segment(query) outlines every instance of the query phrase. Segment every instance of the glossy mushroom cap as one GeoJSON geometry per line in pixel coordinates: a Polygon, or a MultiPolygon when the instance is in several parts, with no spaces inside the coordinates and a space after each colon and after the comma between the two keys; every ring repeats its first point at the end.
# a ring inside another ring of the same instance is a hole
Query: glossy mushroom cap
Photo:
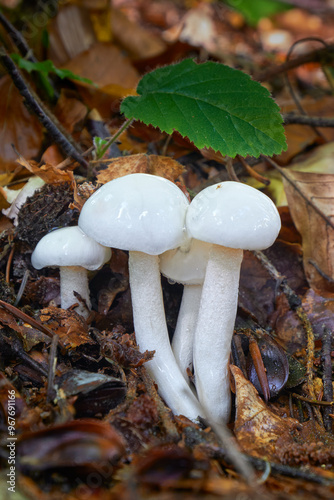
{"type": "Polygon", "coordinates": [[[125,250],[142,252],[152,255],[158,255],[170,249],[180,246],[185,238],[185,216],[189,203],[182,191],[172,182],[164,178],[152,175],[137,173],[118,178],[105,184],[100,188],[86,201],[81,212],[78,223],[81,229],[87,234],[103,245],[125,250]]]}
{"type": "Polygon", "coordinates": [[[227,247],[247,250],[259,250],[267,248],[273,244],[278,235],[281,225],[280,217],[276,207],[270,198],[256,189],[238,182],[228,181],[207,187],[194,197],[187,212],[186,224],[188,232],[193,238],[227,247]]]}
{"type": "Polygon", "coordinates": [[[188,245],[184,245],[176,249],[170,250],[160,255],[160,271],[164,276],[173,281],[187,285],[199,285],[203,283],[207,264],[209,256],[210,244],[196,239],[190,239],[188,245]]]}
{"type": "Polygon", "coordinates": [[[31,260],[33,267],[37,269],[41,269],[47,267],[58,266],[56,267],[80,266],[88,270],[95,270],[99,268],[111,258],[111,250],[101,245],[88,236],[77,226],[72,226],[55,230],[43,237],[38,243],[32,255],[31,260]]]}

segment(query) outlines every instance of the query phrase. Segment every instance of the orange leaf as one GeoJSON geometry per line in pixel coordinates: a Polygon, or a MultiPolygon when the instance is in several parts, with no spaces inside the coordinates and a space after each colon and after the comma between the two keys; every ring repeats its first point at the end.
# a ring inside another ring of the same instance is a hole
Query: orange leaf
{"type": "Polygon", "coordinates": [[[137,154],[110,160],[107,169],[100,172],[97,176],[98,182],[103,184],[116,178],[135,173],[144,173],[161,176],[169,180],[174,181],[181,175],[185,168],[181,164],[169,157],[143,154],[137,154]]]}

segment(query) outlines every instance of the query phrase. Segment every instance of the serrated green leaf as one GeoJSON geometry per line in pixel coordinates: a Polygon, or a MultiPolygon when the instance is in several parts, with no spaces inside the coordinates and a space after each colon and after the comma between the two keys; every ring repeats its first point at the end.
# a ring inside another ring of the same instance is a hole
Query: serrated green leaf
{"type": "Polygon", "coordinates": [[[279,108],[270,95],[267,89],[244,73],[224,65],[210,61],[202,64],[197,64],[190,58],[179,63],[154,70],[143,77],[137,87],[138,96],[128,96],[122,101],[121,110],[127,118],[133,118],[154,126],[170,134],[175,130],[187,137],[199,148],[210,147],[230,157],[251,155],[257,157],[261,154],[270,156],[280,153],[286,146],[283,126],[279,108]]]}

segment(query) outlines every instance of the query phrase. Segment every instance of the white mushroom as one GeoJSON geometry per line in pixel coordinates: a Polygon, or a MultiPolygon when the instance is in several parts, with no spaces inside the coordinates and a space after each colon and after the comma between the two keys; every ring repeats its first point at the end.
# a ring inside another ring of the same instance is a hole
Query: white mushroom
{"type": "Polygon", "coordinates": [[[240,268],[244,249],[257,250],[268,248],[275,241],[281,226],[280,217],[274,203],[260,191],[241,183],[229,181],[205,188],[193,199],[188,210],[186,222],[188,232],[194,238],[212,243],[204,281],[201,301],[194,341],[194,364],[195,380],[198,397],[210,419],[219,424],[228,421],[231,407],[228,368],[231,342],[237,309],[240,268]]]}
{"type": "Polygon", "coordinates": [[[199,309],[203,283],[210,249],[211,245],[202,241],[194,239],[189,239],[187,243],[178,248],[163,253],[160,257],[160,272],[170,280],[184,285],[182,299],[172,342],[172,347],[175,357],[186,380],[189,380],[187,370],[192,369],[193,359],[193,340],[199,309]]]}
{"type": "Polygon", "coordinates": [[[146,365],[158,385],[159,392],[174,413],[184,415],[195,421],[199,415],[204,416],[197,400],[182,375],[176,362],[170,345],[164,310],[158,256],[165,251],[180,246],[185,238],[185,216],[189,203],[186,197],[175,184],[163,178],[147,174],[131,174],[106,183],[93,194],[84,205],[79,218],[79,226],[94,239],[102,244],[129,251],[129,271],[135,333],[137,342],[142,351],[148,350],[155,351],[154,357],[146,365]]]}
{"type": "Polygon", "coordinates": [[[39,269],[56,266],[60,268],[60,280],[61,308],[66,309],[78,302],[73,292],[77,292],[86,303],[87,308],[81,303],[74,310],[84,317],[88,317],[91,306],[87,270],[95,270],[100,268],[103,264],[109,260],[111,256],[111,249],[101,245],[87,235],[77,226],[72,226],[55,230],[44,236],[38,243],[32,255],[31,260],[33,267],[39,269]]]}

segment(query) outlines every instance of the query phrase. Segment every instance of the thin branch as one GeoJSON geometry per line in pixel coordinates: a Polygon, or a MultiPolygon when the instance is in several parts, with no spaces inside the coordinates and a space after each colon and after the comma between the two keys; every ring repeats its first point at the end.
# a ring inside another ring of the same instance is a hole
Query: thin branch
{"type": "Polygon", "coordinates": [[[4,15],[0,11],[0,23],[5,29],[10,37],[12,41],[20,52],[22,56],[28,58],[26,59],[32,62],[37,62],[37,61],[26,41],[19,31],[10,23],[4,15]]]}
{"type": "Polygon", "coordinates": [[[283,114],[284,125],[293,124],[297,124],[306,125],[314,127],[320,127],[329,128],[334,127],[334,119],[325,117],[314,117],[303,115],[298,115],[291,113],[283,114]]]}
{"type": "Polygon", "coordinates": [[[270,67],[261,72],[253,74],[253,78],[258,81],[267,81],[276,76],[280,74],[285,73],[290,70],[298,67],[307,63],[314,62],[318,62],[324,65],[328,65],[333,63],[334,59],[334,43],[324,48],[313,51],[306,54],[303,54],[291,60],[284,62],[283,65],[270,67]]]}
{"type": "Polygon", "coordinates": [[[55,334],[52,339],[49,356],[48,376],[47,385],[47,401],[53,401],[57,395],[57,391],[54,384],[55,378],[55,372],[57,364],[57,350],[59,339],[58,334],[55,334]]]}
{"type": "Polygon", "coordinates": [[[33,92],[29,85],[28,85],[10,57],[3,48],[0,48],[0,58],[12,79],[13,82],[24,99],[24,103],[28,110],[32,110],[41,123],[46,129],[56,144],[60,147],[64,154],[72,158],[85,168],[89,167],[85,159],[84,160],[77,148],[69,142],[68,138],[64,135],[50,118],[48,115],[49,114],[36,99],[33,94],[33,92]]]}

